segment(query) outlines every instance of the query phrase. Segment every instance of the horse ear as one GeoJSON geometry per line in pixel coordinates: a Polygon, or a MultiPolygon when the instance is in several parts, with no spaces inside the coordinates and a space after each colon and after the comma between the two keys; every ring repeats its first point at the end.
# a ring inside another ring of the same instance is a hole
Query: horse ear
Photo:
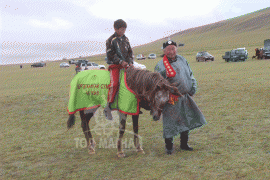
{"type": "Polygon", "coordinates": [[[161,89],[163,86],[163,84],[157,84],[157,87],[161,89]]]}

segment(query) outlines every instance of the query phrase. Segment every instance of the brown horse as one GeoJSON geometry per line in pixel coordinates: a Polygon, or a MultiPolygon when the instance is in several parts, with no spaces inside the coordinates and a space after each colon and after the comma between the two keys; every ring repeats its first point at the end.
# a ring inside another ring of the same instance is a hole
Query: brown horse
{"type": "MultiPolygon", "coordinates": [[[[169,100],[169,96],[172,91],[174,95],[183,96],[179,92],[175,85],[176,84],[171,84],[158,73],[154,73],[150,71],[138,69],[132,66],[126,69],[127,86],[136,93],[137,97],[140,101],[139,106],[147,110],[150,110],[154,120],[159,120],[164,106],[169,100]]],[[[96,144],[91,133],[89,125],[90,120],[93,116],[98,107],[95,109],[80,111],[81,122],[81,126],[83,130],[86,140],[88,149],[90,154],[95,154],[95,146],[96,144]]],[[[117,153],[118,157],[126,157],[122,149],[122,140],[125,130],[127,115],[119,112],[118,111],[120,120],[119,131],[119,137],[117,143],[117,153]]],[[[132,115],[133,124],[134,138],[134,143],[136,150],[140,153],[144,153],[144,152],[139,142],[138,133],[138,123],[139,115],[132,115]]],[[[70,129],[75,123],[75,114],[70,114],[67,123],[67,128],[70,129]]]]}

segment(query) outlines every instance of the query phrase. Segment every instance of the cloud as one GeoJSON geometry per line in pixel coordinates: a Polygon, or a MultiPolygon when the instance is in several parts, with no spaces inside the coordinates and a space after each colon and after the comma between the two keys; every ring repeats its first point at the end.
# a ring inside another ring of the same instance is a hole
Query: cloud
{"type": "Polygon", "coordinates": [[[68,29],[72,27],[73,25],[74,24],[66,20],[60,18],[54,17],[53,17],[51,21],[43,21],[36,19],[32,19],[28,21],[28,25],[29,24],[34,27],[39,28],[45,28],[53,30],[68,29]]]}
{"type": "Polygon", "coordinates": [[[99,1],[97,0],[71,0],[70,2],[80,7],[88,7],[92,5],[93,5],[99,1]]]}
{"type": "Polygon", "coordinates": [[[103,18],[112,20],[121,19],[135,19],[145,22],[153,24],[158,23],[165,23],[166,19],[179,19],[183,18],[188,19],[192,19],[199,16],[206,15],[218,6],[220,0],[196,0],[190,1],[172,0],[167,2],[165,1],[153,1],[137,0],[133,2],[128,2],[124,0],[115,0],[113,1],[109,0],[91,1],[81,0],[72,3],[78,6],[83,7],[91,14],[99,18],[103,18]]]}
{"type": "Polygon", "coordinates": [[[2,19],[0,15],[0,31],[2,28],[2,19]]]}
{"type": "Polygon", "coordinates": [[[240,8],[233,6],[232,5],[231,12],[236,13],[240,13],[244,11],[240,8]]]}

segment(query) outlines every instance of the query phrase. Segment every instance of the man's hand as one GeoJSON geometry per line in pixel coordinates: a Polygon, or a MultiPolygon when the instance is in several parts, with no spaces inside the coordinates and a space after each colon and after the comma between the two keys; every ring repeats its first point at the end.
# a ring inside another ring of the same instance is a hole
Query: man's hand
{"type": "Polygon", "coordinates": [[[124,61],[122,61],[121,65],[125,68],[128,66],[128,63],[124,61]]]}

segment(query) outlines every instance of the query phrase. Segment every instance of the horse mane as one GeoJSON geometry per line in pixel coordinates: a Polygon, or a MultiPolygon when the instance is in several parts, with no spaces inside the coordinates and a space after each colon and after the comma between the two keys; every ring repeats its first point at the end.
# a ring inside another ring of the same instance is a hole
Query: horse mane
{"type": "Polygon", "coordinates": [[[132,66],[126,69],[126,79],[128,87],[134,91],[138,97],[139,98],[144,98],[149,102],[153,102],[155,93],[160,89],[164,88],[166,90],[173,90],[175,94],[181,96],[181,95],[178,90],[175,86],[170,84],[169,81],[163,78],[160,73],[154,72],[152,72],[148,70],[143,70],[132,66]]]}

